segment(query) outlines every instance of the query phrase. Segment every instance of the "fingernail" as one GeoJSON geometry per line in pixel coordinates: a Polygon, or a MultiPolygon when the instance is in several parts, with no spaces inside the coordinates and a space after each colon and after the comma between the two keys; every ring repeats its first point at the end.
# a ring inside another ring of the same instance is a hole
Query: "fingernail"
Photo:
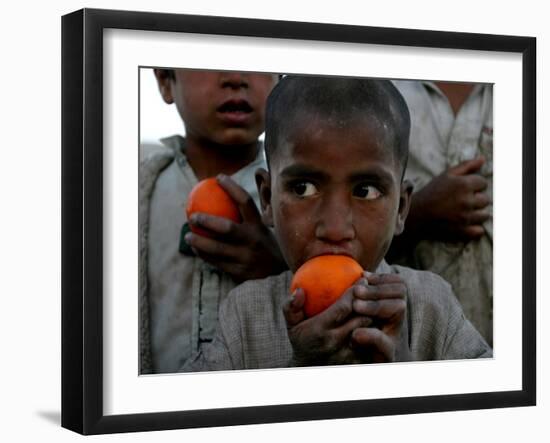
{"type": "Polygon", "coordinates": [[[291,300],[291,305],[293,305],[295,304],[297,292],[299,288],[296,288],[291,294],[290,296],[291,300]]]}
{"type": "Polygon", "coordinates": [[[217,175],[217,179],[218,181],[222,181],[226,180],[227,177],[228,176],[222,173],[221,173],[217,175]]]}
{"type": "Polygon", "coordinates": [[[192,233],[189,233],[185,234],[184,238],[185,242],[189,244],[192,238],[193,234],[192,233]]]}

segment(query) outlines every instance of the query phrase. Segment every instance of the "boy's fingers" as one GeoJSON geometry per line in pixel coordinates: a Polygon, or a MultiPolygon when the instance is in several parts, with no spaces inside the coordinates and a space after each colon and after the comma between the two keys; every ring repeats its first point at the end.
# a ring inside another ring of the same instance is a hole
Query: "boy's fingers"
{"type": "Polygon", "coordinates": [[[483,226],[479,225],[470,225],[463,228],[462,233],[463,236],[468,239],[477,239],[481,237],[485,234],[485,229],[483,226]]]}
{"type": "Polygon", "coordinates": [[[373,320],[364,316],[356,316],[348,319],[342,325],[329,329],[321,328],[324,335],[323,344],[323,348],[329,349],[340,356],[335,360],[346,361],[349,360],[347,356],[351,351],[350,347],[351,341],[351,336],[354,330],[371,326],[373,320]]]}
{"type": "Polygon", "coordinates": [[[287,327],[290,328],[296,325],[305,319],[305,315],[303,310],[305,302],[305,296],[304,292],[301,288],[297,288],[291,296],[284,302],[283,307],[283,312],[287,323],[287,327]]]}
{"type": "Polygon", "coordinates": [[[489,205],[491,202],[491,200],[487,194],[483,192],[475,192],[473,196],[472,201],[472,205],[474,209],[482,209],[489,205]]]}
{"type": "Polygon", "coordinates": [[[334,329],[335,334],[342,339],[348,340],[349,336],[353,333],[353,331],[359,328],[366,328],[371,326],[373,322],[372,318],[365,316],[355,316],[342,325],[334,329]]]}
{"type": "Polygon", "coordinates": [[[354,295],[355,299],[369,300],[390,299],[394,298],[399,299],[406,299],[407,288],[401,278],[396,274],[372,274],[366,271],[365,275],[369,283],[367,286],[359,287],[355,286],[354,295]]]}
{"type": "Polygon", "coordinates": [[[226,218],[212,215],[204,213],[193,213],[189,219],[189,223],[191,226],[204,228],[210,231],[214,234],[225,235],[229,234],[234,231],[233,224],[234,226],[234,222],[226,218]]]}
{"type": "Polygon", "coordinates": [[[406,299],[406,286],[402,283],[388,283],[377,285],[373,284],[363,289],[358,288],[354,292],[355,299],[369,300],[392,299],[406,299]]]}
{"type": "Polygon", "coordinates": [[[229,242],[238,244],[244,242],[248,237],[242,228],[242,224],[233,222],[233,221],[226,218],[203,213],[195,213],[190,216],[189,223],[191,226],[198,227],[210,231],[215,237],[222,238],[225,242],[229,242]]]}
{"type": "Polygon", "coordinates": [[[261,223],[261,216],[253,199],[247,191],[239,185],[230,177],[220,173],[217,177],[218,183],[222,186],[238,206],[242,217],[245,222],[261,223]]]}
{"type": "Polygon", "coordinates": [[[391,298],[393,299],[377,300],[367,300],[355,299],[353,302],[353,308],[355,313],[366,316],[373,317],[384,320],[390,320],[394,319],[397,321],[404,317],[407,306],[406,300],[398,298],[391,298]]]}
{"type": "Polygon", "coordinates": [[[479,225],[483,223],[491,218],[491,214],[486,211],[480,210],[475,210],[477,211],[473,211],[468,214],[468,224],[471,225],[479,225]]]}
{"type": "Polygon", "coordinates": [[[449,169],[448,172],[449,174],[457,176],[471,174],[477,172],[482,167],[485,162],[485,158],[483,156],[479,156],[479,157],[469,160],[463,162],[449,169]]]}
{"type": "Polygon", "coordinates": [[[395,345],[393,340],[387,335],[377,328],[359,328],[354,330],[351,337],[352,346],[372,350],[373,352],[373,362],[380,362],[395,361],[395,345]]]}
{"type": "Polygon", "coordinates": [[[206,237],[193,233],[187,233],[185,236],[185,240],[197,253],[200,257],[208,256],[210,257],[209,262],[221,260],[237,260],[240,254],[240,250],[238,247],[219,241],[215,239],[206,237]]]}
{"type": "Polygon", "coordinates": [[[369,285],[374,285],[396,283],[403,283],[403,281],[399,274],[391,273],[375,273],[367,271],[363,271],[363,276],[367,281],[369,285]]]}
{"type": "Polygon", "coordinates": [[[488,180],[484,177],[478,174],[471,174],[464,178],[467,188],[471,191],[475,193],[485,191],[488,187],[488,180]]]}

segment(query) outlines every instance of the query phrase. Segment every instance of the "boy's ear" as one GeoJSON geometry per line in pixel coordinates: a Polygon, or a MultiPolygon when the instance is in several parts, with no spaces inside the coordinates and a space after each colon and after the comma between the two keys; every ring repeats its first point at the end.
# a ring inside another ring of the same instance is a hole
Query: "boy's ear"
{"type": "Polygon", "coordinates": [[[154,74],[156,78],[160,93],[165,103],[170,104],[174,103],[174,98],[172,90],[173,82],[174,80],[173,71],[165,69],[154,69],[154,74]]]}
{"type": "Polygon", "coordinates": [[[402,182],[399,203],[399,205],[395,228],[394,235],[398,235],[402,233],[404,229],[407,216],[409,212],[411,200],[413,189],[413,185],[411,181],[404,179],[402,182]]]}
{"type": "Polygon", "coordinates": [[[269,172],[263,168],[258,168],[255,173],[255,177],[260,199],[262,216],[262,221],[266,226],[273,227],[273,215],[271,201],[271,178],[269,172]]]}

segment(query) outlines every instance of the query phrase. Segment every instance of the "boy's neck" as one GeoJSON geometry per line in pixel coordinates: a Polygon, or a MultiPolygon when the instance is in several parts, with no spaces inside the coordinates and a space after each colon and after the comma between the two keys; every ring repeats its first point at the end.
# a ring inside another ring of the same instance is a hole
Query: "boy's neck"
{"type": "Polygon", "coordinates": [[[435,83],[448,99],[454,114],[456,115],[473,90],[475,85],[470,83],[458,83],[450,82],[436,81],[435,83]]]}
{"type": "Polygon", "coordinates": [[[199,181],[205,178],[216,176],[221,173],[228,175],[233,174],[255,160],[261,144],[257,141],[250,144],[242,145],[221,145],[214,143],[206,143],[202,141],[198,141],[191,138],[187,138],[185,152],[188,161],[199,181]]]}

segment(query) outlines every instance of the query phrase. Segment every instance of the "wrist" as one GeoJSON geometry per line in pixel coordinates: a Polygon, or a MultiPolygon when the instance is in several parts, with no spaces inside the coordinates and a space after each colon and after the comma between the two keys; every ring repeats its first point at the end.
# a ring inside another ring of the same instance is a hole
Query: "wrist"
{"type": "Polygon", "coordinates": [[[435,216],[431,213],[432,205],[424,196],[425,190],[424,188],[411,196],[411,200],[410,209],[406,221],[405,226],[408,231],[422,235],[425,231],[429,230],[429,225],[435,216]]]}
{"type": "Polygon", "coordinates": [[[289,362],[289,367],[300,367],[309,366],[306,364],[302,361],[296,358],[297,357],[293,354],[289,362]]]}
{"type": "Polygon", "coordinates": [[[322,362],[318,359],[315,359],[310,356],[301,356],[293,352],[292,356],[289,363],[291,367],[301,367],[316,366],[320,366],[326,364],[326,362],[322,362]]]}

